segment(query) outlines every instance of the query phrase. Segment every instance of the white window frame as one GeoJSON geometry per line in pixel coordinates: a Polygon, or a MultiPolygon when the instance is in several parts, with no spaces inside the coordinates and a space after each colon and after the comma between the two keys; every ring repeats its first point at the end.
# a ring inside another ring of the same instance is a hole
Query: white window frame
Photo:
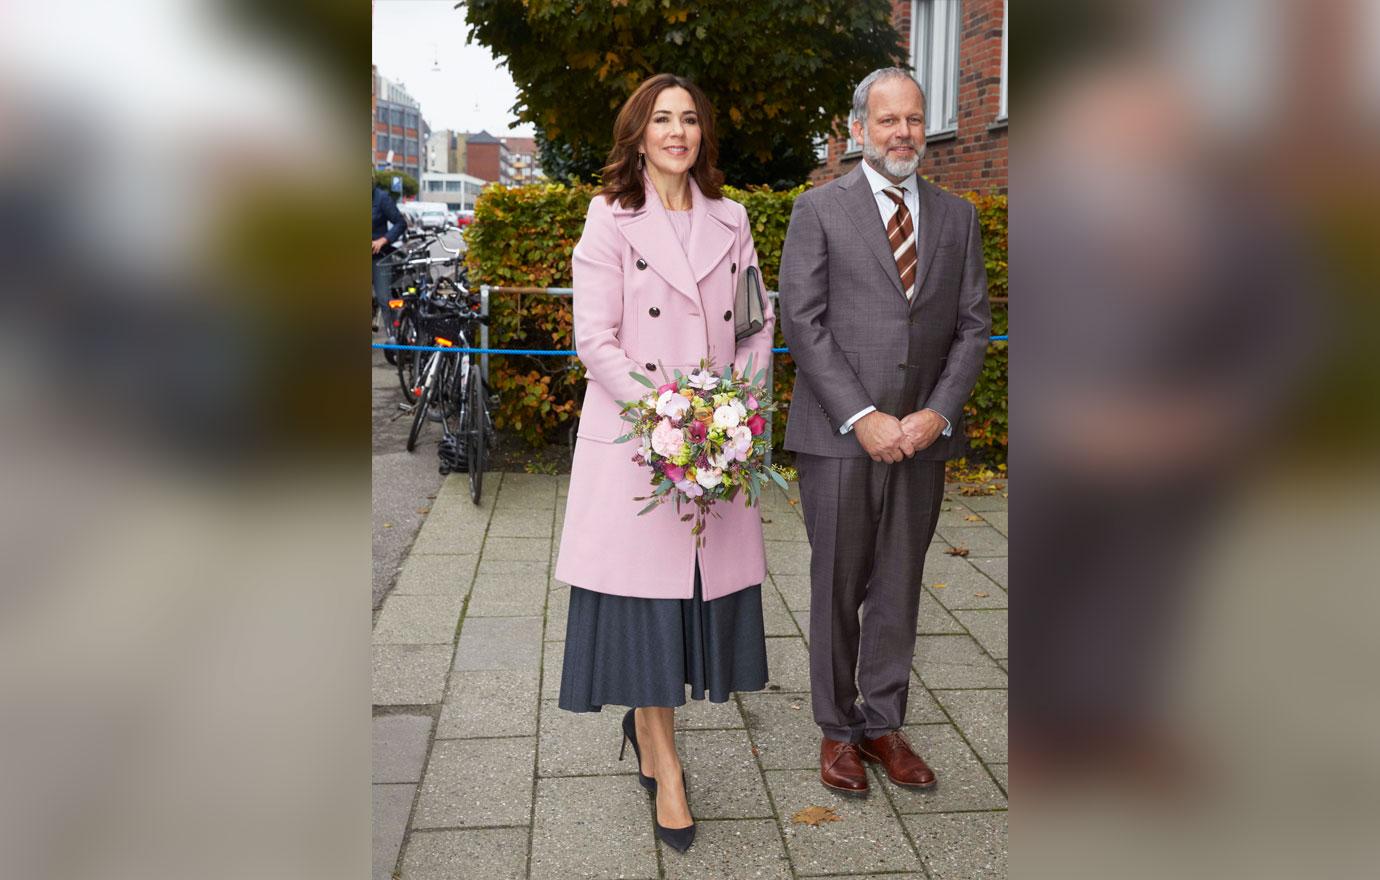
{"type": "Polygon", "coordinates": [[[918,79],[926,95],[926,136],[956,131],[958,123],[959,49],[962,21],[962,0],[912,0],[911,60],[918,79]]]}
{"type": "Polygon", "coordinates": [[[998,121],[1007,121],[1008,115],[1008,31],[1009,1],[1004,0],[1003,7],[1001,71],[999,112],[997,117],[998,121]]]}

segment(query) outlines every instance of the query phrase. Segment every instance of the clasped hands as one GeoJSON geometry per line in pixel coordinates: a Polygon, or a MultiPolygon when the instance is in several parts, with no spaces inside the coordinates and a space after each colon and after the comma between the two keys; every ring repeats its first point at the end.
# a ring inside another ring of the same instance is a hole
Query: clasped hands
{"type": "Polygon", "coordinates": [[[934,410],[923,409],[906,415],[902,420],[881,411],[874,411],[864,416],[855,423],[853,430],[863,448],[874,461],[896,463],[929,447],[942,433],[946,426],[946,420],[934,410]]]}

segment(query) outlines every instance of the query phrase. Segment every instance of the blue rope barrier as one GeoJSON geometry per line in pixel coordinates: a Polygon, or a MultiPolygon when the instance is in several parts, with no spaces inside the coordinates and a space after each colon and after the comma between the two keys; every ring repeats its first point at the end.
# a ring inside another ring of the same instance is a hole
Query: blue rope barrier
{"type": "MultiPolygon", "coordinates": [[[[374,343],[370,346],[375,349],[411,351],[486,354],[538,356],[576,356],[577,352],[573,350],[498,349],[488,348],[473,348],[426,346],[415,346],[396,344],[374,343]]],[[[1008,341],[1008,335],[996,335],[989,337],[990,341],[1008,341]]],[[[773,348],[771,353],[780,354],[789,353],[789,348],[773,348]]]]}

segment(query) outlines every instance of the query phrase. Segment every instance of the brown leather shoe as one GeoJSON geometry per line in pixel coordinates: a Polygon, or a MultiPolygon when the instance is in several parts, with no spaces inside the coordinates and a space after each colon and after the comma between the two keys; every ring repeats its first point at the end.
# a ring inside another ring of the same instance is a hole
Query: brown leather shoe
{"type": "Polygon", "coordinates": [[[856,797],[865,795],[868,790],[867,776],[857,744],[853,743],[823,738],[820,751],[820,777],[823,785],[843,794],[856,797]]]}
{"type": "Polygon", "coordinates": [[[893,730],[880,737],[862,740],[858,747],[863,757],[868,760],[880,763],[893,783],[912,788],[929,789],[937,783],[935,775],[922,758],[916,754],[899,730],[893,730]]]}

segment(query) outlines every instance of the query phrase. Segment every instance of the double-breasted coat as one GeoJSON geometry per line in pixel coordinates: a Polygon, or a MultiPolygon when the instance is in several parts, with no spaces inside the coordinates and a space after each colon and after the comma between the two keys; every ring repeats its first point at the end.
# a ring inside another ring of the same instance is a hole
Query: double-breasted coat
{"type": "Polygon", "coordinates": [[[620,401],[639,399],[651,390],[629,376],[635,370],[662,384],[678,369],[688,373],[707,357],[719,371],[730,362],[739,370],[769,368],[775,316],[769,301],[762,331],[735,342],[733,308],[738,274],[758,263],[745,208],[731,200],[705,198],[691,178],[691,232],[683,248],[650,180],[642,208],[624,208],[597,195],[589,206],[584,232],[573,253],[575,347],[586,372],[587,385],[577,436],[556,573],[558,580],[593,591],[646,598],[692,598],[697,557],[706,602],[762,582],[765,577],[764,545],[758,508],[745,508],[742,498],[714,504],[703,534],[704,546],[698,549],[690,526],[670,501],[639,517],[651,486],[649,469],[632,461],[637,441],[614,443],[631,426],[620,418],[620,401]]]}

